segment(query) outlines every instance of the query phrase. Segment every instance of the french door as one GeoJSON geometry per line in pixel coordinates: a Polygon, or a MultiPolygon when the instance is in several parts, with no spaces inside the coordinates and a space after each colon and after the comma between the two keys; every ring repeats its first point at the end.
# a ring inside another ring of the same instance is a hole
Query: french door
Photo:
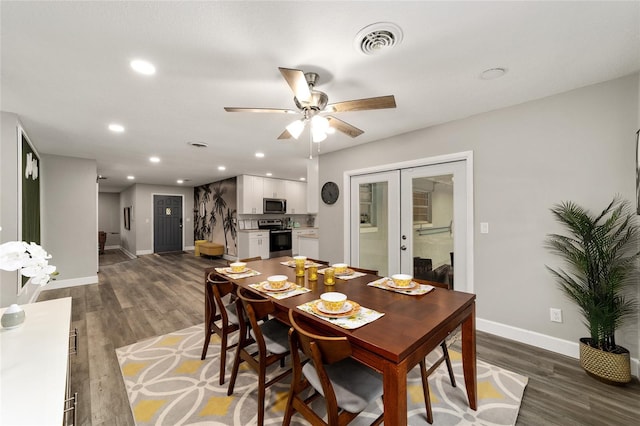
{"type": "Polygon", "coordinates": [[[471,236],[467,229],[470,213],[467,186],[466,161],[454,161],[445,163],[351,176],[350,223],[350,264],[376,270],[384,277],[399,272],[410,274],[416,277],[445,283],[461,291],[470,290],[467,278],[467,253],[471,236]]]}

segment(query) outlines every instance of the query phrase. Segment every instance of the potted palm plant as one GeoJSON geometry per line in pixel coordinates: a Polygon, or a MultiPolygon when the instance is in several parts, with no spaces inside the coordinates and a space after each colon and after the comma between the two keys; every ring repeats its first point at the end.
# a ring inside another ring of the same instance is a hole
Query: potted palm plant
{"type": "Polygon", "coordinates": [[[580,339],[580,363],[587,373],[607,383],[616,384],[628,383],[631,379],[629,350],[616,344],[615,333],[625,320],[633,317],[637,307],[637,302],[626,288],[637,284],[639,251],[638,246],[639,227],[629,203],[617,197],[597,216],[568,200],[554,206],[551,210],[556,220],[564,226],[569,235],[551,234],[547,236],[546,246],[565,261],[567,269],[547,267],[566,296],[577,304],[591,335],[580,339]]]}

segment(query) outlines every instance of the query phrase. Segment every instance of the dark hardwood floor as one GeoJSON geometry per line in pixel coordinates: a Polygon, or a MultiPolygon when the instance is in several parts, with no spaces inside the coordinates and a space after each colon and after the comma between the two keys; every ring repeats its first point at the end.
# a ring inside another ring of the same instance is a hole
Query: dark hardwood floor
{"type": "MultiPolygon", "coordinates": [[[[79,392],[78,423],[82,425],[134,425],[114,349],[151,337],[168,333],[203,322],[203,268],[227,264],[222,260],[195,256],[191,253],[160,256],[148,255],[131,260],[118,250],[108,250],[100,258],[99,284],[43,291],[39,297],[39,301],[69,296],[73,298],[72,325],[79,330],[79,353],[71,358],[72,390],[79,392]]],[[[637,380],[628,386],[620,387],[605,385],[587,376],[580,367],[577,360],[484,333],[477,332],[477,358],[530,377],[516,425],[640,425],[640,385],[637,380]]]]}

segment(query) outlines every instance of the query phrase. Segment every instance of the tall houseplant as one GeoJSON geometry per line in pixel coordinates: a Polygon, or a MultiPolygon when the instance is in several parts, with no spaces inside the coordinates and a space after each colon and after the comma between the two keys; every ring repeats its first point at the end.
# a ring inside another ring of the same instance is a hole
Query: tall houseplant
{"type": "Polygon", "coordinates": [[[582,367],[590,374],[606,382],[625,383],[630,381],[630,358],[628,349],[616,344],[615,331],[636,312],[637,302],[624,291],[629,285],[637,285],[638,271],[637,263],[640,252],[638,246],[639,228],[629,203],[617,197],[597,216],[568,200],[554,206],[551,210],[556,220],[565,226],[568,235],[552,234],[547,236],[546,246],[565,261],[567,269],[549,269],[565,294],[578,305],[591,336],[580,340],[580,359],[582,367]]]}

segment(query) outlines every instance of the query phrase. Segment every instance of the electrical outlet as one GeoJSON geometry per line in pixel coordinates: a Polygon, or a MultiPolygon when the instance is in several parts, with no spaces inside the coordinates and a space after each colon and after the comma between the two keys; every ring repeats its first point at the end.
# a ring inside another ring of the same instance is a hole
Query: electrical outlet
{"type": "Polygon", "coordinates": [[[551,322],[555,322],[562,323],[562,310],[557,308],[550,308],[550,320],[551,322]]]}

